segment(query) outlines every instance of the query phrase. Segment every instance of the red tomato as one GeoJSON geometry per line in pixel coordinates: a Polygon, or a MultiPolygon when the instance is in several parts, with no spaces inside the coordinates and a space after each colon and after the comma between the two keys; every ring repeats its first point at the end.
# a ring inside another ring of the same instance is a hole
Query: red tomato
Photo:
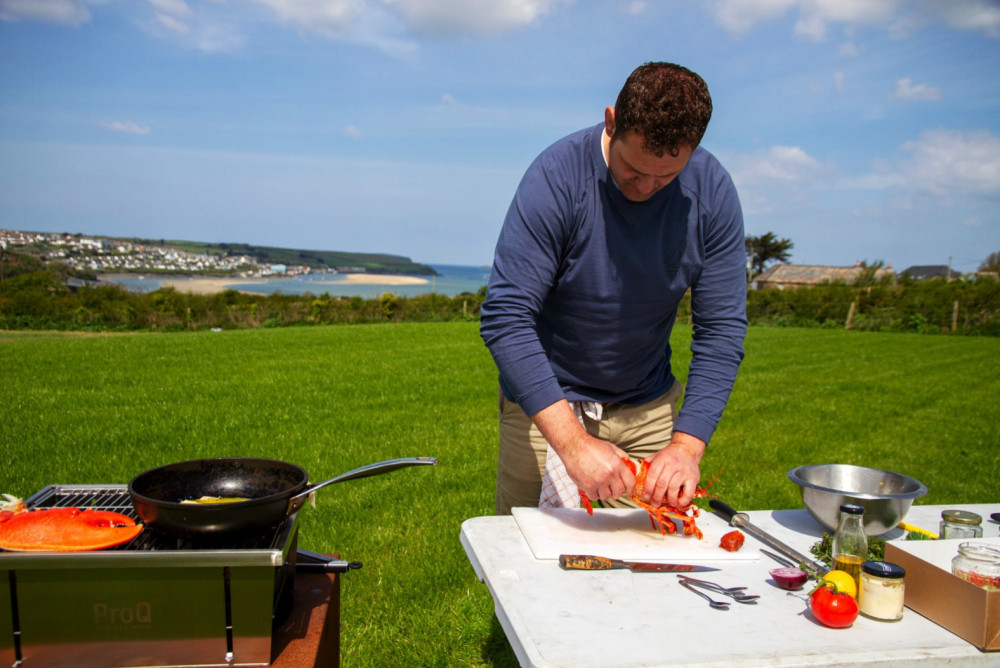
{"type": "Polygon", "coordinates": [[[844,593],[838,593],[834,587],[829,585],[822,585],[813,592],[810,598],[810,609],[817,620],[824,625],[833,628],[843,628],[851,626],[859,614],[859,608],[857,602],[851,595],[844,593]]]}
{"type": "Polygon", "coordinates": [[[742,533],[734,530],[722,536],[720,543],[720,547],[725,550],[731,552],[738,551],[742,546],[745,539],[742,533]]]}

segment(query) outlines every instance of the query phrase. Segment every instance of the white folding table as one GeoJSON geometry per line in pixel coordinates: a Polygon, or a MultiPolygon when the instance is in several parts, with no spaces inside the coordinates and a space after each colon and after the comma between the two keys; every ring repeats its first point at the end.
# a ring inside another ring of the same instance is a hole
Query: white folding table
{"type": "MultiPolygon", "coordinates": [[[[776,587],[767,572],[779,564],[768,559],[714,562],[720,570],[704,576],[727,586],[746,586],[761,597],[755,605],[732,603],[727,610],[710,609],[706,601],[681,587],[674,573],[634,573],[628,570],[563,571],[553,559],[536,559],[512,516],[483,516],[464,521],[460,539],[477,575],[493,596],[496,614],[521,665],[543,667],[732,666],[909,666],[913,664],[959,666],[1000,666],[1000,652],[984,652],[908,608],[899,622],[880,622],[861,616],[849,629],[831,629],[818,624],[807,610],[808,586],[791,593],[776,587]]],[[[804,510],[750,511],[751,522],[805,555],[824,529],[804,510]]],[[[905,522],[937,532],[941,509],[962,508],[982,514],[986,535],[998,535],[998,525],[987,518],[1000,504],[912,506],[905,522]]],[[[899,541],[906,533],[896,528],[883,538],[899,541]]],[[[747,534],[747,544],[765,548],[747,534]]]]}

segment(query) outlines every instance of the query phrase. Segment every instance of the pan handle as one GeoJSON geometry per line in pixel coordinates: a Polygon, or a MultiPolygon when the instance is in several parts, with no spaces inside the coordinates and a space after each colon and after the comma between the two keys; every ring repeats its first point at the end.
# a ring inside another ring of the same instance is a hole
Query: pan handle
{"type": "Polygon", "coordinates": [[[286,515],[290,516],[301,508],[308,496],[319,489],[335,483],[386,473],[401,468],[420,465],[434,465],[438,462],[436,457],[410,457],[383,461],[357,468],[312,486],[289,499],[286,515]]]}

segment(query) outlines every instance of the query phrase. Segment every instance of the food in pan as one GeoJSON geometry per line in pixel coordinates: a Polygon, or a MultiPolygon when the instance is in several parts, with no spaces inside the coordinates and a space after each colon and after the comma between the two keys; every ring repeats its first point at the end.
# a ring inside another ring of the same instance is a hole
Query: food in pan
{"type": "Polygon", "coordinates": [[[251,499],[244,497],[224,497],[204,495],[196,499],[186,499],[181,501],[181,503],[188,504],[220,504],[247,501],[251,499]]]}

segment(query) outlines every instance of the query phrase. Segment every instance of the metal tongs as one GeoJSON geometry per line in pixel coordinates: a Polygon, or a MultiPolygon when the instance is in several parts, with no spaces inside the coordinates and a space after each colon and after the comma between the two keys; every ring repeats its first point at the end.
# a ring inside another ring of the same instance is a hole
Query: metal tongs
{"type": "Polygon", "coordinates": [[[693,578],[689,576],[678,574],[678,578],[684,583],[710,591],[727,596],[740,603],[755,604],[760,595],[742,593],[748,588],[746,587],[724,587],[721,585],[710,581],[693,578]]]}

